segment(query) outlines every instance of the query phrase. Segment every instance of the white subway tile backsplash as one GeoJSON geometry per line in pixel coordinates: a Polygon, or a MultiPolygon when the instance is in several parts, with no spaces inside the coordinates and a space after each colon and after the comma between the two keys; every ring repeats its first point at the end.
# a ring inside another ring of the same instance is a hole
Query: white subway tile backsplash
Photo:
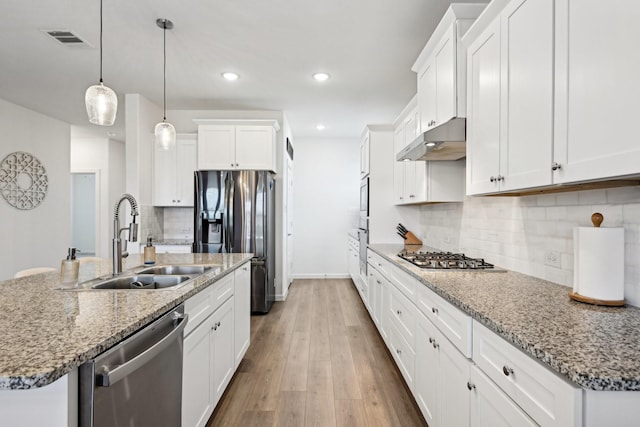
{"type": "Polygon", "coordinates": [[[591,213],[598,211],[605,216],[604,226],[625,228],[625,297],[629,304],[640,306],[640,187],[624,187],[605,190],[596,190],[518,197],[467,197],[463,203],[427,205],[421,207],[421,232],[430,236],[429,245],[447,250],[464,252],[470,256],[477,256],[502,267],[538,277],[570,287],[573,285],[573,231],[575,227],[591,226],[591,213]],[[560,255],[560,268],[545,265],[545,256],[550,250],[560,255]]]}
{"type": "Polygon", "coordinates": [[[599,190],[589,190],[578,192],[579,202],[582,205],[586,205],[601,204],[606,203],[607,199],[606,198],[606,190],[601,189],[599,190]]]}

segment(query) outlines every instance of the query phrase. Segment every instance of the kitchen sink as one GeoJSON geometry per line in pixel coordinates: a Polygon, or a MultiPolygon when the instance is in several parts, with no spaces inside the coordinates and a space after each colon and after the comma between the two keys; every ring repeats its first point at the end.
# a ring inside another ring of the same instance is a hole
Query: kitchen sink
{"type": "Polygon", "coordinates": [[[158,275],[150,274],[136,274],[138,275],[117,277],[105,279],[91,285],[89,289],[158,289],[174,287],[192,278],[191,276],[185,275],[174,275],[162,274],[158,275]]]}
{"type": "Polygon", "coordinates": [[[163,266],[154,266],[145,268],[137,272],[139,274],[167,275],[199,275],[205,273],[213,268],[210,266],[184,265],[165,265],[163,266]]]}

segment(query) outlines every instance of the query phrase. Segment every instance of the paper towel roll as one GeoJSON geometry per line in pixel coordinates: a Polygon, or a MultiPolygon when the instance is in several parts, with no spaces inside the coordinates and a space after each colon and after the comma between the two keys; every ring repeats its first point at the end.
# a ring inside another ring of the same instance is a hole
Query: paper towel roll
{"type": "Polygon", "coordinates": [[[606,301],[619,301],[624,299],[624,228],[614,228],[577,227],[574,231],[574,281],[573,292],[585,297],[606,301]]]}

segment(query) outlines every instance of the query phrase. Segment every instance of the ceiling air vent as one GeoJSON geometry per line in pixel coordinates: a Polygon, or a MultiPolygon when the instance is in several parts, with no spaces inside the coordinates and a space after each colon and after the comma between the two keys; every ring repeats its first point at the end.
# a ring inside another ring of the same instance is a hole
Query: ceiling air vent
{"type": "Polygon", "coordinates": [[[87,45],[87,43],[76,35],[70,31],[66,30],[44,30],[45,33],[52,37],[59,42],[65,45],[70,46],[78,46],[87,45]]]}

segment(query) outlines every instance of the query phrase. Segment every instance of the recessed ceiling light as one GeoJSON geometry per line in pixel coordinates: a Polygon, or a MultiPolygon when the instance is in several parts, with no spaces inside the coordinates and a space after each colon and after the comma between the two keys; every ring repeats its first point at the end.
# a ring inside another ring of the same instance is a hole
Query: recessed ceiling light
{"type": "Polygon", "coordinates": [[[227,79],[225,80],[233,81],[238,79],[239,77],[239,75],[235,73],[231,72],[225,72],[221,74],[223,78],[227,79]]]}
{"type": "Polygon", "coordinates": [[[317,130],[321,131],[325,129],[325,126],[321,124],[318,124],[316,127],[317,130]]]}
{"type": "Polygon", "coordinates": [[[318,81],[325,81],[329,79],[330,77],[331,76],[327,73],[323,72],[320,72],[313,74],[313,78],[318,81]]]}

